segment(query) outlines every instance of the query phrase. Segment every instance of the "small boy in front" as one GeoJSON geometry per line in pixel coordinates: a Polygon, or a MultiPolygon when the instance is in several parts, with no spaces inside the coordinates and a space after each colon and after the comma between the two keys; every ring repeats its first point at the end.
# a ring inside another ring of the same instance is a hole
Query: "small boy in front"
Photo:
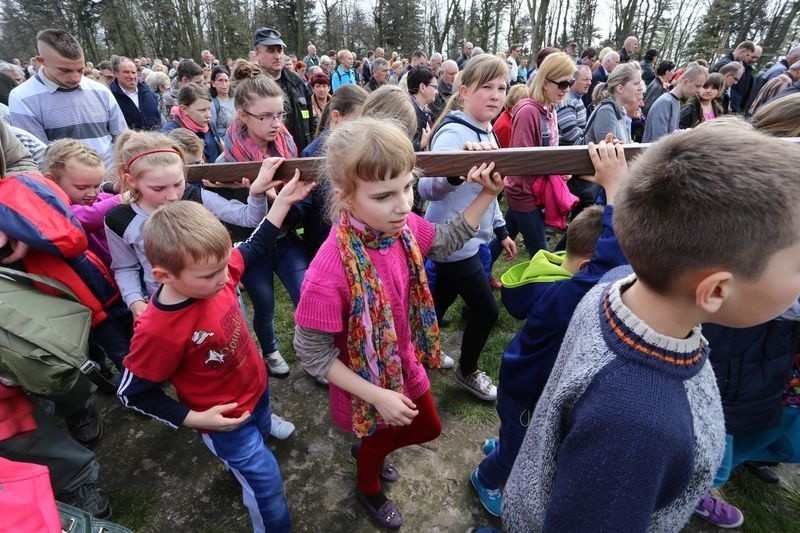
{"type": "Polygon", "coordinates": [[[614,215],[615,234],[635,274],[612,283],[601,283],[586,295],[573,315],[552,373],[539,401],[503,494],[503,521],[507,531],[582,531],[680,531],[711,483],[722,458],[725,444],[724,420],[714,374],[708,362],[708,347],[698,324],[707,321],[740,328],[760,323],[779,315],[800,296],[800,174],[800,146],[758,134],[741,121],[707,122],[696,129],[662,139],[635,161],[617,196],[614,215]]]}
{"type": "MultiPolygon", "coordinates": [[[[144,249],[153,269],[153,277],[162,284],[151,299],[145,312],[137,319],[129,355],[124,360],[124,370],[118,393],[125,405],[149,415],[174,428],[182,425],[199,431],[205,444],[230,470],[242,486],[244,503],[250,514],[254,531],[284,532],[290,529],[290,518],[278,464],[264,441],[270,433],[271,418],[266,373],[258,350],[250,335],[240,308],[235,289],[246,268],[259,260],[278,235],[284,217],[293,203],[305,197],[313,184],[299,182],[296,176],[283,187],[263,221],[249,239],[232,250],[230,237],[223,225],[201,204],[185,201],[164,205],[152,214],[144,228],[144,249]],[[170,381],[177,391],[177,401],[166,395],[158,384],[170,381]]],[[[262,172],[274,172],[281,160],[272,157],[263,163],[262,172]]]]}

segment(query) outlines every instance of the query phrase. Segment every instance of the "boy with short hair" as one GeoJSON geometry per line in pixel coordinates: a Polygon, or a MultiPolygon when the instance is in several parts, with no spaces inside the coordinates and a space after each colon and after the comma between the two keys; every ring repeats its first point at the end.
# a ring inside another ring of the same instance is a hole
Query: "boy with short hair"
{"type": "Polygon", "coordinates": [[[604,188],[607,198],[607,206],[592,206],[581,212],[569,225],[567,231],[566,253],[563,257],[540,249],[530,262],[517,265],[503,275],[503,302],[514,317],[527,320],[503,352],[501,363],[497,408],[501,422],[499,439],[485,441],[483,449],[486,456],[469,478],[481,502],[490,514],[500,516],[502,501],[500,490],[508,477],[523,440],[528,423],[554,364],[566,329],[581,298],[612,268],[627,263],[614,234],[612,222],[614,200],[619,185],[627,174],[627,166],[622,146],[601,142],[597,148],[590,142],[589,151],[597,170],[592,181],[604,188]]]}
{"type": "Polygon", "coordinates": [[[619,243],[635,274],[615,282],[599,284],[583,298],[573,316],[550,379],[538,403],[504,493],[503,520],[508,531],[679,531],[711,484],[724,452],[725,430],[719,394],[699,323],[710,322],[739,327],[761,323],[781,313],[800,296],[800,180],[785,168],[800,168],[800,147],[750,130],[744,123],[714,122],[660,141],[635,161],[616,199],[614,224],[619,243]],[[753,167],[756,158],[766,164],[753,167]]]}
{"type": "Polygon", "coordinates": [[[694,62],[689,64],[671,91],[662,94],[647,111],[647,117],[642,142],[647,143],[654,142],[660,138],[678,129],[680,114],[681,102],[696,95],[703,87],[708,77],[708,69],[694,62]]]}
{"type": "MultiPolygon", "coordinates": [[[[144,247],[156,280],[162,283],[137,321],[129,355],[124,360],[125,367],[118,393],[124,404],[151,416],[174,428],[182,425],[199,430],[205,444],[225,465],[242,485],[244,502],[249,511],[255,531],[289,531],[290,519],[278,465],[264,440],[270,433],[270,410],[266,373],[258,350],[248,331],[236,294],[236,287],[246,268],[261,258],[278,236],[283,219],[293,203],[305,197],[313,184],[299,182],[298,172],[284,187],[265,218],[249,239],[232,250],[229,234],[218,220],[200,204],[183,201],[165,205],[153,213],[144,228],[144,247]],[[171,399],[158,386],[169,380],[177,391],[178,401],[171,399]]],[[[268,158],[260,171],[273,174],[282,159],[268,158]]]]}

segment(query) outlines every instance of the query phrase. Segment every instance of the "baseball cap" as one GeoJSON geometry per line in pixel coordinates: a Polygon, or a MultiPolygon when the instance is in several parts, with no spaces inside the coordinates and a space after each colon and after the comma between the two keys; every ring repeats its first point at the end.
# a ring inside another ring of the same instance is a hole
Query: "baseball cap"
{"type": "Polygon", "coordinates": [[[254,47],[260,44],[265,46],[278,45],[284,47],[287,45],[282,41],[280,32],[271,28],[262,27],[257,29],[254,34],[254,47]]]}

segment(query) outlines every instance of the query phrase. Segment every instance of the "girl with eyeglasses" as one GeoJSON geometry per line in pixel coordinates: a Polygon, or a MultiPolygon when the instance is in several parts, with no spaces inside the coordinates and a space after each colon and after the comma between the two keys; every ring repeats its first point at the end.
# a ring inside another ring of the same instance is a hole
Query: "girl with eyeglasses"
{"type": "MultiPolygon", "coordinates": [[[[263,74],[259,65],[243,60],[236,65],[232,74],[236,116],[229,126],[224,142],[224,150],[219,162],[261,161],[269,157],[297,158],[298,152],[294,139],[284,123],[285,113],[284,92],[274,80],[263,74]]],[[[241,279],[251,299],[254,309],[253,326],[269,372],[274,376],[286,376],[290,369],[280,353],[274,329],[275,301],[274,274],[278,277],[286,288],[293,303],[297,305],[301,285],[308,265],[300,238],[295,230],[302,217],[302,207],[292,208],[284,223],[281,233],[274,245],[259,264],[251,268],[241,279]]],[[[281,420],[273,435],[279,438],[287,438],[295,428],[290,422],[281,420]]],[[[251,229],[244,236],[234,233],[235,240],[248,237],[251,229]]],[[[268,202],[274,201],[275,194],[268,194],[268,202]]],[[[277,422],[273,418],[273,429],[277,422]]],[[[238,194],[242,191],[230,191],[238,194]]]]}
{"type": "MultiPolygon", "coordinates": [[[[513,240],[520,232],[531,258],[541,249],[547,249],[545,225],[564,229],[566,225],[566,214],[578,200],[569,193],[562,176],[533,176],[511,175],[505,177],[505,192],[508,208],[505,217],[509,235],[513,240]]],[[[558,146],[558,118],[555,106],[563,100],[574,82],[576,66],[571,57],[562,52],[549,54],[542,62],[528,92],[528,97],[517,103],[512,110],[511,147],[558,146]]],[[[490,244],[493,263],[502,250],[499,242],[495,238],[490,244]]]]}

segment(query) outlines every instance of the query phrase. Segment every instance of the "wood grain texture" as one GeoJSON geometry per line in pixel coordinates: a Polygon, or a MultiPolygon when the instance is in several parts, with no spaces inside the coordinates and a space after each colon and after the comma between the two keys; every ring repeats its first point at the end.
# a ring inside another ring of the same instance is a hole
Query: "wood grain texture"
{"type": "MultiPolygon", "coordinates": [[[[515,148],[487,151],[417,152],[417,166],[421,168],[425,176],[464,176],[472,166],[494,161],[498,172],[504,175],[513,174],[528,175],[557,174],[593,174],[593,168],[586,146],[555,147],[515,148]]],[[[246,178],[253,180],[257,175],[262,162],[237,162],[187,166],[187,181],[192,182],[199,182],[205,179],[221,182],[233,182],[246,178]]],[[[303,180],[316,179],[321,158],[302,158],[285,161],[278,170],[277,175],[278,179],[289,179],[293,174],[295,169],[299,169],[303,180]]],[[[648,145],[639,144],[625,145],[626,158],[630,160],[644,150],[648,145]]]]}
{"type": "MultiPolygon", "coordinates": [[[[495,162],[497,171],[504,175],[593,174],[593,168],[586,146],[516,148],[474,152],[464,151],[442,152],[417,152],[417,166],[421,168],[426,176],[464,176],[472,166],[491,161],[495,162]]],[[[199,182],[204,179],[221,182],[232,182],[247,178],[253,180],[257,175],[262,162],[246,162],[197,165],[187,167],[187,181],[192,182],[199,182]]],[[[323,158],[303,158],[285,161],[276,174],[279,179],[290,179],[295,169],[299,169],[303,180],[312,180],[317,178],[318,166],[323,158]]],[[[648,148],[650,144],[629,144],[624,146],[626,158],[629,162],[648,148]]],[[[800,138],[785,139],[794,143],[800,143],[800,138]]]]}

